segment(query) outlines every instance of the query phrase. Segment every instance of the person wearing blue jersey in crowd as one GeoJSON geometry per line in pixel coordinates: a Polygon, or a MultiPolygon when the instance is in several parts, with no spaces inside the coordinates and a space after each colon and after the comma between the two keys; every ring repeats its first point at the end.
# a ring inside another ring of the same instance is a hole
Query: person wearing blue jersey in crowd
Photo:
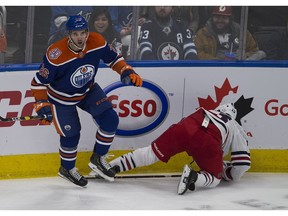
{"type": "Polygon", "coordinates": [[[59,149],[61,164],[58,175],[80,186],[85,187],[88,183],[87,179],[78,172],[75,166],[81,127],[77,109],[77,107],[89,113],[98,124],[98,128],[92,156],[88,165],[92,170],[109,181],[114,181],[115,172],[107,162],[105,156],[109,150],[119,123],[119,119],[117,114],[112,107],[112,104],[97,82],[94,82],[100,60],[119,74],[123,83],[136,86],[142,86],[142,79],[124,59],[120,53],[115,52],[102,36],[95,32],[89,32],[87,20],[80,15],[70,16],[66,24],[66,28],[68,32],[68,36],[60,40],[49,46],[38,71],[31,82],[31,88],[35,101],[35,110],[39,115],[44,117],[43,122],[48,123],[53,122],[57,132],[60,136],[60,147],[59,149]]]}
{"type": "MultiPolygon", "coordinates": [[[[132,34],[131,33],[132,27],[133,7],[131,6],[108,6],[108,10],[111,16],[111,19],[114,27],[117,32],[119,32],[121,37],[132,34]]],[[[140,26],[145,22],[146,18],[142,11],[140,11],[139,19],[138,21],[138,25],[140,26]]]]}
{"type": "MultiPolygon", "coordinates": [[[[131,39],[132,29],[133,8],[132,6],[108,6],[108,10],[111,16],[112,23],[116,31],[120,34],[121,40],[121,42],[123,46],[123,51],[122,53],[127,59],[130,58],[131,39]]],[[[143,14],[143,12],[141,9],[139,16],[138,22],[138,26],[140,26],[145,22],[146,18],[146,14],[143,14]]]]}
{"type": "Polygon", "coordinates": [[[50,45],[55,42],[61,39],[65,36],[66,31],[66,27],[65,26],[70,15],[79,15],[83,16],[86,20],[88,22],[91,15],[93,11],[93,7],[91,6],[51,6],[51,20],[49,37],[48,41],[48,45],[50,45]]]}
{"type": "Polygon", "coordinates": [[[153,18],[144,23],[141,27],[140,35],[138,40],[139,46],[139,56],[141,60],[186,60],[197,59],[197,53],[195,45],[193,39],[193,33],[189,29],[186,23],[178,21],[172,17],[173,10],[173,6],[155,6],[155,18],[153,18]]]}

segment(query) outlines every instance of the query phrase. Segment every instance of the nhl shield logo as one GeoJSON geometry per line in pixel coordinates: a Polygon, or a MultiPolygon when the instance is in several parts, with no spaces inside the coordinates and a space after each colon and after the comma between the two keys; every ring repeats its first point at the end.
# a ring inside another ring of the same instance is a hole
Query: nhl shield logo
{"type": "Polygon", "coordinates": [[[60,50],[57,48],[53,49],[49,52],[49,58],[52,59],[56,59],[62,54],[61,50],[60,50]]]}

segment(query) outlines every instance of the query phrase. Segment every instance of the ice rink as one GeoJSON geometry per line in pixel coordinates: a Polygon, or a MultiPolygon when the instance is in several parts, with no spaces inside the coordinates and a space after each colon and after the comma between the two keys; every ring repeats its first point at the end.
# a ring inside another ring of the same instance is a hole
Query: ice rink
{"type": "Polygon", "coordinates": [[[226,182],[222,182],[216,188],[212,189],[198,190],[193,192],[189,191],[185,194],[181,196],[176,193],[177,186],[179,177],[127,178],[116,178],[114,182],[107,182],[101,179],[90,179],[87,188],[81,188],[59,177],[28,179],[4,180],[0,180],[0,209],[3,210],[271,210],[288,214],[288,174],[248,173],[237,183],[226,182]]]}

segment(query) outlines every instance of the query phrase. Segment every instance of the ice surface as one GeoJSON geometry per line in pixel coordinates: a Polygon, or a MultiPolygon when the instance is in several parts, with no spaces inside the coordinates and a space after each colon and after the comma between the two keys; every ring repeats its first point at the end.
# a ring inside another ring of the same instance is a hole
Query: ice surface
{"type": "Polygon", "coordinates": [[[288,174],[248,173],[238,182],[221,182],[215,189],[200,189],[194,192],[188,191],[183,196],[176,194],[179,177],[139,178],[118,178],[113,182],[108,182],[101,179],[90,179],[87,188],[81,188],[59,177],[47,178],[4,180],[0,180],[0,210],[283,210],[288,216],[288,174]]]}

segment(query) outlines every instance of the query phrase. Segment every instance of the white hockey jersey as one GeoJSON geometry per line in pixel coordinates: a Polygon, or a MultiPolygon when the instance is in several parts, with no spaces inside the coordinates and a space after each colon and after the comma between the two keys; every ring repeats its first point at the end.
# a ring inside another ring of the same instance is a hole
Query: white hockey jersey
{"type": "Polygon", "coordinates": [[[206,111],[208,110],[202,109],[206,112],[206,117],[203,122],[204,126],[210,122],[208,121],[212,121],[214,125],[218,128],[221,133],[222,139],[222,143],[223,157],[231,153],[231,158],[230,162],[223,161],[224,170],[223,168],[223,178],[228,181],[231,180],[236,181],[240,179],[243,175],[250,167],[251,163],[250,158],[250,153],[248,145],[248,138],[243,128],[233,119],[223,113],[213,110],[206,111]]]}

